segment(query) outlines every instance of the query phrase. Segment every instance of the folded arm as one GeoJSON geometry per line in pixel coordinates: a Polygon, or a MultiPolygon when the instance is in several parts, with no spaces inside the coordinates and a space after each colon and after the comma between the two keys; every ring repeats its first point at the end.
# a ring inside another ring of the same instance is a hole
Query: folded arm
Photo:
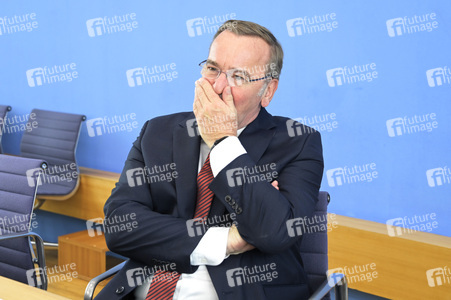
{"type": "Polygon", "coordinates": [[[279,190],[266,181],[258,181],[251,183],[245,183],[241,185],[229,186],[227,171],[238,168],[245,168],[252,169],[256,164],[249,155],[245,154],[238,157],[218,173],[210,187],[231,213],[236,211],[237,206],[240,212],[236,217],[240,236],[248,243],[254,246],[263,252],[272,253],[283,251],[297,241],[300,237],[290,237],[287,228],[287,222],[292,219],[302,217],[310,217],[314,210],[318,195],[323,169],[322,150],[319,132],[313,132],[303,139],[303,143],[297,150],[296,154],[280,171],[277,179],[279,186],[279,190]]]}

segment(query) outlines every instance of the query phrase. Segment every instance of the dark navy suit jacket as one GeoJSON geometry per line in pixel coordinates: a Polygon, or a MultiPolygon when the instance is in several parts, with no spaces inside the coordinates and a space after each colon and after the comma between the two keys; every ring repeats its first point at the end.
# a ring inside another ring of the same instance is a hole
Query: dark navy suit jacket
{"type": "MultiPolygon", "coordinates": [[[[209,215],[209,219],[231,220],[226,216],[233,216],[242,238],[257,248],[239,255],[231,255],[218,266],[207,267],[219,299],[306,299],[309,293],[299,249],[302,236],[291,237],[287,229],[287,220],[312,215],[317,199],[323,172],[322,144],[319,132],[285,118],[271,116],[263,107],[257,118],[246,127],[238,138],[248,153],[236,158],[216,176],[210,186],[215,195],[209,215]],[[256,166],[263,171],[270,169],[271,176],[276,173],[277,177],[248,183],[237,177],[237,170],[251,170],[256,166]],[[276,190],[269,181],[278,179],[280,190],[276,190]]],[[[126,265],[101,292],[96,299],[126,299],[132,296],[135,283],[130,285],[127,271],[137,268],[151,268],[157,265],[173,264],[179,273],[194,273],[198,267],[190,265],[190,256],[202,237],[202,234],[190,232],[186,222],[194,216],[197,188],[196,181],[198,169],[200,146],[200,138],[193,129],[194,114],[190,112],[158,117],[147,122],[132,147],[119,180],[105,206],[105,218],[112,219],[134,214],[135,228],[129,231],[105,231],[108,249],[131,259],[126,265]],[[172,163],[177,173],[175,180],[150,180],[144,184],[135,181],[129,184],[130,174],[145,167],[155,171],[155,167],[167,166],[172,163]]]]}

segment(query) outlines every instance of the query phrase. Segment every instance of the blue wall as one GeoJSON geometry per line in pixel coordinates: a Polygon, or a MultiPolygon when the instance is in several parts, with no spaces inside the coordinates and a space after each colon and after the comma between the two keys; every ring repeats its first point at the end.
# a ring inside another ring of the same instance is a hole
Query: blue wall
{"type": "MultiPolygon", "coordinates": [[[[19,122],[34,108],[86,114],[88,120],[83,126],[76,156],[81,166],[116,172],[120,172],[127,154],[143,123],[151,117],[192,109],[194,82],[201,74],[197,64],[206,58],[213,33],[223,20],[233,18],[255,21],[269,28],[281,42],[285,52],[285,63],[277,93],[268,109],[274,115],[288,116],[317,127],[322,133],[325,162],[325,172],[321,189],[331,192],[330,212],[389,224],[411,226],[410,222],[425,226],[435,214],[435,228],[421,230],[451,236],[450,202],[451,188],[450,131],[451,59],[449,50],[451,46],[451,1],[289,1],[281,3],[266,0],[255,3],[231,0],[226,2],[138,1],[13,1],[0,3],[0,86],[1,104],[12,105],[10,119],[19,122]],[[124,131],[111,132],[113,126],[95,127],[98,117],[113,123],[124,131]],[[148,83],[140,73],[146,68],[159,78],[148,83]],[[54,72],[56,65],[59,81],[49,83],[43,72],[48,75],[54,72]],[[115,24],[102,27],[104,19],[115,24]],[[120,32],[110,32],[117,27],[120,32]]],[[[3,140],[4,152],[18,154],[22,132],[10,132],[7,126],[3,140]]]]}

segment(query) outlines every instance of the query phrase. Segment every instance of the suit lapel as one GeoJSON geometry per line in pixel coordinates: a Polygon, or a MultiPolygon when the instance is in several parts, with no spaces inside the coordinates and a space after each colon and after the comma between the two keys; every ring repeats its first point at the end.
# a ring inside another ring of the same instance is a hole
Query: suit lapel
{"type": "MultiPolygon", "coordinates": [[[[241,143],[255,163],[257,163],[267,148],[271,140],[275,133],[275,125],[270,114],[263,108],[261,108],[260,112],[256,119],[247,126],[244,131],[240,134],[239,139],[241,143]]],[[[220,200],[215,198],[212,203],[212,205],[209,213],[209,217],[215,216],[222,216],[227,210],[220,200]]]]}
{"type": "Polygon", "coordinates": [[[271,115],[262,107],[257,118],[246,127],[244,131],[240,134],[239,139],[241,143],[256,164],[257,164],[261,157],[266,150],[271,140],[275,133],[275,124],[273,120],[271,115]]]}
{"type": "Polygon", "coordinates": [[[178,176],[175,180],[177,198],[178,212],[180,217],[187,219],[193,218],[196,203],[198,163],[200,151],[200,135],[191,136],[189,134],[193,135],[193,131],[188,132],[187,123],[194,119],[194,114],[191,114],[189,118],[182,122],[174,129],[173,140],[173,146],[174,160],[178,172],[178,176]]]}

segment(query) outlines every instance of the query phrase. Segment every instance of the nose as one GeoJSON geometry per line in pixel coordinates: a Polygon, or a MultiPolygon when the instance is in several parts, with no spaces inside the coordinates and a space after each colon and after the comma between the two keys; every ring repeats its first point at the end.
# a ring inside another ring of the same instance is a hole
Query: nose
{"type": "Polygon", "coordinates": [[[225,87],[229,85],[227,78],[225,73],[221,73],[220,75],[215,81],[213,85],[213,88],[215,92],[219,95],[222,94],[225,87]]]}

